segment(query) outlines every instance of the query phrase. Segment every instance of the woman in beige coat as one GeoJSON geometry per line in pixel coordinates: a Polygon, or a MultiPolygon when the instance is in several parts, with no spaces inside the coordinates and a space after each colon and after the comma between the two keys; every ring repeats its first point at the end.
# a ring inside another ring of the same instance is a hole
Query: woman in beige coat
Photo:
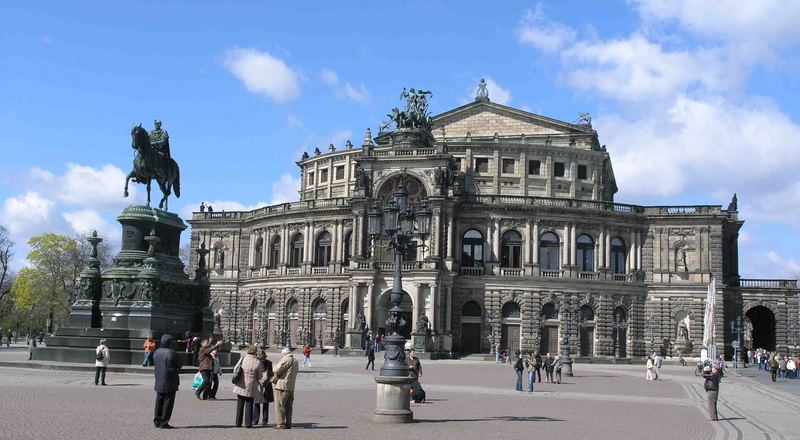
{"type": "Polygon", "coordinates": [[[261,388],[262,382],[267,379],[264,373],[263,365],[256,357],[257,351],[256,347],[250,346],[240,361],[235,368],[241,368],[243,372],[242,379],[234,383],[234,387],[233,391],[237,396],[236,426],[241,428],[243,419],[246,428],[252,428],[252,415],[254,398],[262,393],[261,388]]]}

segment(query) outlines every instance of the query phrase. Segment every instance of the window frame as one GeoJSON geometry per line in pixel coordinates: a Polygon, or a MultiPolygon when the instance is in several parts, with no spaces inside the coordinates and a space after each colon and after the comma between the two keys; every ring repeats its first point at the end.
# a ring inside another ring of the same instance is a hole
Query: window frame
{"type": "Polygon", "coordinates": [[[522,248],[524,241],[524,237],[518,230],[510,229],[505,231],[501,237],[501,267],[506,268],[522,268],[522,248]],[[518,238],[509,238],[511,234],[516,234],[518,238]]]}

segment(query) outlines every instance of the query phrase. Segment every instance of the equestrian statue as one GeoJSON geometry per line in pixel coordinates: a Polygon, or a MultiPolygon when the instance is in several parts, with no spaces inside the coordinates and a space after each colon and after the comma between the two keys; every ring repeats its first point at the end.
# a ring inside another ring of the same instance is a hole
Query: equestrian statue
{"type": "Polygon", "coordinates": [[[128,183],[132,178],[134,182],[146,185],[147,191],[147,204],[150,205],[151,180],[155,179],[160,188],[163,195],[159,204],[160,209],[168,210],[168,198],[171,194],[174,186],[175,197],[180,197],[180,178],[178,164],[171,157],[169,145],[169,136],[166,130],[161,129],[161,120],[154,120],[155,129],[149,133],[140,124],[133,126],[131,132],[132,148],[137,151],[133,164],[133,169],[126,178],[124,193],[125,197],[129,196],[128,189],[128,183]]]}

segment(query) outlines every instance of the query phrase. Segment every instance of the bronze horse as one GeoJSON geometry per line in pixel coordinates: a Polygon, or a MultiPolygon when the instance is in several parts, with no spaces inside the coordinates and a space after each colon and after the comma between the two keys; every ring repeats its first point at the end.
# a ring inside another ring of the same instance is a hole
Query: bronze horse
{"type": "Polygon", "coordinates": [[[132,178],[135,182],[145,184],[147,189],[147,204],[150,205],[151,180],[155,179],[159,186],[163,195],[159,205],[160,209],[168,210],[168,198],[174,188],[175,197],[180,197],[179,167],[174,159],[164,157],[152,148],[148,133],[140,124],[134,126],[131,131],[132,146],[137,152],[133,165],[133,169],[126,178],[124,196],[128,197],[128,183],[132,178]]]}

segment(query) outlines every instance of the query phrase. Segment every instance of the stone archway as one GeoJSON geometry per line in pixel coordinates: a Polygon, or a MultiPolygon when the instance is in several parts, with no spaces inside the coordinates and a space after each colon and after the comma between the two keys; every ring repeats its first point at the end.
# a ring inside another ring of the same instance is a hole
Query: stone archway
{"type": "MultiPolygon", "coordinates": [[[[377,303],[376,311],[374,312],[373,323],[376,326],[372,333],[376,336],[380,334],[386,334],[388,337],[388,330],[385,323],[389,316],[389,309],[391,308],[390,299],[391,289],[382,293],[377,303]]],[[[399,333],[406,339],[410,339],[413,326],[413,309],[414,305],[411,296],[405,291],[403,291],[403,297],[400,306],[401,309],[400,316],[405,322],[399,333]]]]}
{"type": "Polygon", "coordinates": [[[761,348],[771,351],[775,350],[776,346],[776,320],[774,312],[770,309],[763,305],[758,305],[748,309],[745,315],[752,325],[751,341],[754,349],[761,348]]]}
{"type": "Polygon", "coordinates": [[[478,353],[481,351],[482,313],[481,306],[475,301],[468,301],[462,306],[461,317],[461,351],[464,353],[478,353]]]}

